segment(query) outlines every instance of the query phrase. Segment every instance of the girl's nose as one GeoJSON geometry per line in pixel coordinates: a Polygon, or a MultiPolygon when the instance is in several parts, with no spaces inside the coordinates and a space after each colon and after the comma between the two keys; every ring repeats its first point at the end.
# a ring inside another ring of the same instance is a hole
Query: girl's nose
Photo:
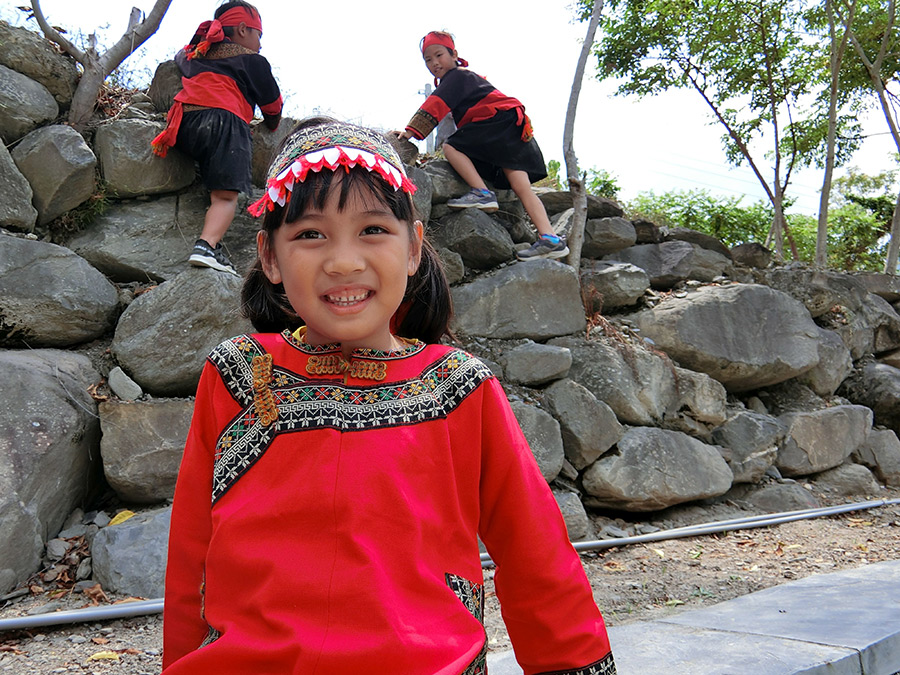
{"type": "Polygon", "coordinates": [[[364,269],[366,264],[364,258],[355,246],[340,246],[334,248],[331,254],[326,261],[325,266],[326,273],[332,275],[347,275],[359,272],[364,269]]]}

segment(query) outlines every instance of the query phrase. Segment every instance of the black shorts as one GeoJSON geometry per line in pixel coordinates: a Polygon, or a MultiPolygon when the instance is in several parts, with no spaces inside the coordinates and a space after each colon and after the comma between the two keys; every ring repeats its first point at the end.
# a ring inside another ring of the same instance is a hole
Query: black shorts
{"type": "Polygon", "coordinates": [[[250,126],[231,112],[221,109],[211,108],[197,111],[185,112],[179,130],[175,147],[191,156],[199,163],[200,173],[206,188],[210,190],[227,190],[248,193],[252,191],[251,172],[252,144],[250,126]]]}
{"type": "Polygon", "coordinates": [[[445,142],[461,152],[471,159],[481,177],[496,187],[507,190],[510,186],[503,172],[503,168],[526,171],[532,184],[548,175],[543,156],[535,138],[525,142],[521,139],[522,127],[517,125],[518,114],[515,110],[500,111],[493,117],[486,120],[468,123],[451,135],[445,142]]]}

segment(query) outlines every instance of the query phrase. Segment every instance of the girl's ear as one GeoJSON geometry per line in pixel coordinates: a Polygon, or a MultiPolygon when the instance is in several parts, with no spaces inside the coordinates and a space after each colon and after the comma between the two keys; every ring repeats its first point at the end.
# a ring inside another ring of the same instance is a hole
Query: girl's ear
{"type": "Polygon", "coordinates": [[[270,240],[268,234],[262,230],[257,233],[257,251],[263,272],[268,280],[274,285],[281,283],[282,277],[278,265],[277,260],[269,244],[270,240]]]}
{"type": "Polygon", "coordinates": [[[414,276],[418,269],[421,259],[422,248],[424,236],[424,229],[423,224],[419,219],[414,223],[411,235],[408,263],[408,276],[414,276]]]}

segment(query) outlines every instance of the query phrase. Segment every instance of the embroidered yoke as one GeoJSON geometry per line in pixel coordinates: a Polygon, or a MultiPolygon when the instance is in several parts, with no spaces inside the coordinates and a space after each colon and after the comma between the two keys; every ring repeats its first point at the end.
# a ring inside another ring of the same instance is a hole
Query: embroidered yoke
{"type": "Polygon", "coordinates": [[[358,350],[342,366],[339,345],[309,346],[287,333],[240,336],[218,346],[211,354],[199,384],[193,419],[178,480],[171,522],[164,630],[165,675],[220,673],[298,674],[485,675],[486,635],[482,624],[484,596],[477,535],[481,537],[498,566],[494,581],[516,654],[526,673],[610,674],[615,672],[603,621],[578,558],[567,539],[564,523],[499,385],[485,365],[467,353],[446,346],[415,343],[397,351],[358,350]]]}

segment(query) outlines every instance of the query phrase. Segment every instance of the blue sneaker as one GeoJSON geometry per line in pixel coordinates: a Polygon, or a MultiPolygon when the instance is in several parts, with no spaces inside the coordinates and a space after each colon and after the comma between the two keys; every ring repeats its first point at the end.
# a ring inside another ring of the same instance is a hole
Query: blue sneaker
{"type": "Polygon", "coordinates": [[[538,240],[527,249],[517,252],[516,256],[519,260],[524,261],[543,258],[550,259],[554,259],[561,258],[569,254],[569,249],[564,238],[559,236],[557,243],[545,236],[541,236],[538,240]]]}
{"type": "Polygon", "coordinates": [[[469,192],[458,198],[450,199],[446,202],[449,208],[456,209],[477,208],[486,212],[494,212],[498,210],[499,206],[495,193],[489,190],[484,191],[472,188],[469,192]]]}

